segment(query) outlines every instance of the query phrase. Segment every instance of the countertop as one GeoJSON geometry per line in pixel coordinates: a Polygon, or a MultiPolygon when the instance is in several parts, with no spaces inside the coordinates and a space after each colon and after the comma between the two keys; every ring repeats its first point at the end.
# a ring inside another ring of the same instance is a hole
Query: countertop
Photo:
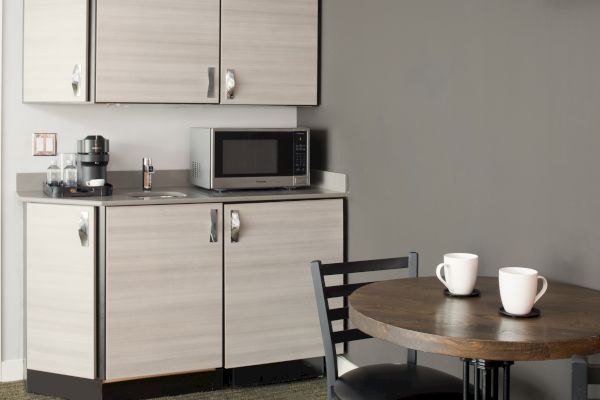
{"type": "Polygon", "coordinates": [[[161,198],[146,198],[142,199],[128,196],[127,193],[139,192],[139,189],[118,189],[114,191],[112,196],[101,197],[49,198],[40,190],[36,191],[17,191],[19,198],[22,202],[35,203],[77,205],[98,206],[124,206],[170,204],[211,203],[221,202],[225,203],[273,201],[333,198],[345,197],[347,193],[320,188],[299,189],[289,190],[285,189],[269,190],[251,190],[218,192],[189,187],[162,187],[155,192],[183,192],[187,197],[161,198]]]}
{"type": "MultiPolygon", "coordinates": [[[[169,204],[214,203],[227,203],[297,200],[336,198],[347,197],[347,182],[346,175],[323,171],[313,171],[315,185],[309,188],[295,189],[242,190],[222,192],[207,190],[188,185],[184,186],[181,179],[177,179],[178,186],[162,186],[154,188],[154,192],[183,192],[186,197],[160,198],[138,198],[127,195],[133,192],[137,193],[141,192],[140,187],[134,188],[125,185],[115,186],[112,196],[107,196],[59,198],[48,198],[41,189],[41,179],[34,175],[33,178],[37,179],[35,185],[29,184],[17,185],[17,194],[20,200],[25,203],[33,203],[79,205],[108,207],[113,206],[127,206],[169,204]],[[40,189],[32,189],[40,185],[40,189]]],[[[31,177],[26,177],[22,181],[31,181],[31,177]]]]}

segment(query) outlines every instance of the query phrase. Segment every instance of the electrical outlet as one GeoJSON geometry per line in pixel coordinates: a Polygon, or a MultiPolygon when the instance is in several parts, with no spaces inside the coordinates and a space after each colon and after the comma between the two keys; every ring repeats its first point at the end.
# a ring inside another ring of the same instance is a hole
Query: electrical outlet
{"type": "Polygon", "coordinates": [[[56,156],[57,152],[57,133],[33,133],[33,156],[56,156]]]}

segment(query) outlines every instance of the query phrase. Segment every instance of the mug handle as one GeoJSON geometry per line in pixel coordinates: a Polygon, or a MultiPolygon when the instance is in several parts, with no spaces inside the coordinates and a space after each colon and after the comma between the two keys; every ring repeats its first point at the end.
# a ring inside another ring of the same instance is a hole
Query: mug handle
{"type": "Polygon", "coordinates": [[[547,290],[548,286],[547,279],[542,276],[538,276],[538,280],[542,280],[543,286],[542,284],[542,288],[540,291],[536,296],[534,302],[534,304],[544,295],[547,290]]]}
{"type": "Polygon", "coordinates": [[[437,277],[444,286],[449,289],[448,283],[442,278],[441,272],[442,268],[446,265],[443,263],[441,263],[437,266],[436,271],[436,275],[437,277]]]}

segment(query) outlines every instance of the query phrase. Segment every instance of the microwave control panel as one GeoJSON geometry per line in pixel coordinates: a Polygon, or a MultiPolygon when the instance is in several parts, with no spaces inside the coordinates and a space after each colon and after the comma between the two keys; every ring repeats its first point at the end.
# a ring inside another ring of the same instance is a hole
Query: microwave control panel
{"type": "Polygon", "coordinates": [[[306,132],[296,132],[294,136],[294,175],[306,175],[307,171],[307,155],[308,141],[306,132]]]}

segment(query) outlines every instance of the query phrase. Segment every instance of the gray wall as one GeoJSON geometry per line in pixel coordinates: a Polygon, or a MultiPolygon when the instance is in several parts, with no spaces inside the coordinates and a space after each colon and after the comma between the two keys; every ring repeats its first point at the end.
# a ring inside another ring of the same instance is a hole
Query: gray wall
{"type": "MultiPolygon", "coordinates": [[[[430,275],[446,251],[476,252],[481,256],[482,274],[496,276],[500,266],[529,266],[554,279],[600,289],[600,168],[597,163],[600,146],[600,0],[323,0],[322,107],[299,110],[299,123],[325,132],[318,140],[327,146],[323,167],[350,175],[349,222],[349,259],[396,256],[414,249],[421,253],[421,274],[430,275]]],[[[538,363],[520,363],[515,367],[514,384],[518,399],[567,399],[570,381],[568,360],[538,363]]],[[[379,343],[350,347],[351,358],[359,363],[399,358],[400,350],[379,343]]],[[[457,360],[424,355],[425,361],[459,373],[457,360]]]]}
{"type": "Polygon", "coordinates": [[[188,143],[189,127],[196,126],[223,127],[296,127],[296,107],[138,105],[56,105],[22,104],[22,12],[23,0],[4,0],[4,20],[3,33],[4,55],[3,59],[2,140],[2,323],[2,360],[15,360],[23,358],[22,239],[22,215],[21,206],[16,196],[16,172],[42,172],[48,167],[49,157],[31,157],[32,132],[58,132],[58,152],[76,152],[76,140],[91,134],[101,134],[110,139],[110,157],[109,170],[136,170],[140,168],[141,158],[145,156],[152,157],[155,167],[159,170],[189,168],[188,143]]]}

